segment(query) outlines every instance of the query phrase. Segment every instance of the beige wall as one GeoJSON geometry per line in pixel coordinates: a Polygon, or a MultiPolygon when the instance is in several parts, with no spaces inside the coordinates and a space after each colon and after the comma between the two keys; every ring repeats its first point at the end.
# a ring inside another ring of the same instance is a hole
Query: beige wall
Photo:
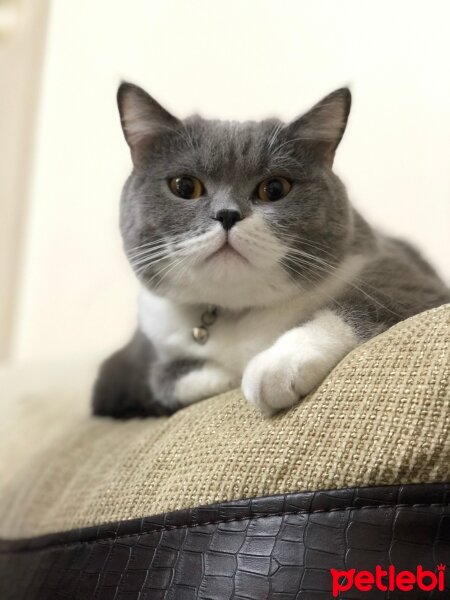
{"type": "Polygon", "coordinates": [[[254,118],[275,113],[290,119],[334,88],[349,83],[354,93],[354,112],[335,164],[357,206],[374,222],[386,230],[415,240],[450,281],[450,251],[448,237],[450,186],[448,142],[450,138],[450,80],[448,74],[450,4],[444,0],[430,2],[406,0],[372,2],[303,0],[152,1],[144,0],[69,0],[53,2],[47,46],[34,171],[30,193],[25,255],[13,342],[14,359],[107,352],[122,341],[134,324],[136,285],[121,254],[117,223],[118,195],[130,165],[116,115],[115,90],[121,77],[141,84],[181,117],[195,110],[221,118],[254,118]]]}
{"type": "Polygon", "coordinates": [[[26,220],[32,159],[32,149],[39,91],[41,64],[46,29],[48,4],[46,0],[7,0],[0,3],[0,360],[11,353],[11,340],[18,299],[18,283],[23,259],[24,225],[26,220]]]}

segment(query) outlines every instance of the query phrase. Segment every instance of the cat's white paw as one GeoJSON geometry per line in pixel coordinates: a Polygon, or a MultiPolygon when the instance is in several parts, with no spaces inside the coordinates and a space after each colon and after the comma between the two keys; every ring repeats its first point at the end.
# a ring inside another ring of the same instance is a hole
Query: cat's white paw
{"type": "Polygon", "coordinates": [[[188,373],[179,378],[175,385],[174,396],[181,405],[186,406],[209,397],[214,396],[237,387],[239,383],[238,379],[225,371],[211,365],[205,365],[198,369],[194,369],[188,373]]]}
{"type": "Polygon", "coordinates": [[[254,357],[247,366],[243,376],[242,385],[242,391],[248,402],[254,405],[268,416],[282,409],[293,406],[300,398],[306,395],[319,384],[326,375],[328,370],[325,366],[322,357],[314,353],[309,353],[307,349],[300,349],[296,352],[282,352],[275,345],[254,357]]]}
{"type": "Polygon", "coordinates": [[[316,319],[281,336],[271,347],[257,355],[247,364],[242,381],[242,391],[248,402],[259,408],[264,414],[269,416],[282,409],[291,407],[320,384],[342,357],[346,355],[358,342],[354,333],[340,318],[327,311],[323,311],[316,319]]]}

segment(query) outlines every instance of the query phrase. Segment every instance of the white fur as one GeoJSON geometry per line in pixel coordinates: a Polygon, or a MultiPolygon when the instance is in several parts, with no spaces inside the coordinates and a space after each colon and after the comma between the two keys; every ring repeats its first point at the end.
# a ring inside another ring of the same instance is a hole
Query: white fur
{"type": "Polygon", "coordinates": [[[238,310],[220,308],[217,320],[210,328],[210,338],[206,344],[200,345],[193,340],[191,328],[200,325],[202,313],[207,309],[207,305],[193,305],[176,303],[146,290],[142,290],[139,309],[139,321],[141,330],[151,339],[161,360],[170,361],[187,357],[204,361],[217,365],[232,375],[241,376],[245,367],[251,358],[271,345],[283,333],[312,317],[318,309],[329,301],[330,296],[336,295],[345,284],[344,274],[354,275],[362,263],[360,256],[354,256],[346,261],[333,278],[329,279],[317,290],[300,294],[270,306],[238,310]]]}
{"type": "Polygon", "coordinates": [[[210,396],[216,395],[239,386],[240,379],[232,375],[221,368],[214,365],[208,364],[199,369],[191,371],[178,379],[175,385],[175,396],[182,405],[188,405],[210,396]]]}
{"type": "MultiPolygon", "coordinates": [[[[283,334],[287,336],[306,327],[309,332],[308,343],[312,343],[315,331],[319,339],[325,339],[321,329],[330,327],[330,340],[336,332],[340,336],[345,326],[336,329],[331,318],[319,320],[321,327],[311,330],[310,326],[297,327],[300,323],[310,319],[356,276],[367,260],[363,255],[349,256],[333,274],[312,291],[302,290],[288,278],[278,261],[285,251],[283,247],[268,230],[261,220],[248,218],[230,231],[229,242],[241,255],[230,252],[207,258],[223,244],[223,231],[220,227],[203,235],[202,240],[193,245],[198,263],[182,273],[175,271],[171,274],[179,284],[170,287],[184,290],[181,298],[164,290],[164,298],[144,289],[140,297],[139,318],[140,328],[151,340],[161,360],[170,361],[182,358],[190,358],[200,360],[205,366],[180,378],[176,385],[176,395],[181,403],[190,403],[238,385],[249,362],[258,355],[257,359],[270,351],[273,362],[281,346],[272,346],[283,334]],[[205,345],[200,345],[192,339],[192,328],[201,324],[201,314],[207,309],[207,305],[199,301],[206,296],[206,302],[220,306],[218,319],[210,328],[210,338],[205,345]],[[242,298],[250,298],[252,309],[242,305],[242,298]]],[[[249,400],[267,412],[271,402],[265,393],[258,401],[255,394],[256,382],[247,388],[249,400]]],[[[327,367],[321,370],[316,365],[315,372],[325,375],[343,354],[339,351],[328,354],[327,367]]],[[[299,389],[303,390],[316,384],[319,376],[315,376],[299,389]]],[[[288,399],[273,400],[282,407],[287,405],[288,399]]],[[[256,374],[246,381],[256,381],[256,374]]]]}
{"type": "Polygon", "coordinates": [[[315,388],[344,356],[358,344],[358,339],[351,327],[330,310],[324,310],[317,313],[313,320],[282,335],[271,347],[255,356],[246,367],[242,381],[242,390],[247,400],[267,415],[291,406],[315,388]]]}
{"type": "Polygon", "coordinates": [[[249,307],[267,306],[298,294],[299,287],[280,266],[279,261],[285,255],[287,250],[271,232],[261,215],[255,214],[244,219],[232,228],[228,236],[229,245],[237,251],[218,255],[213,254],[222,247],[227,238],[227,234],[218,222],[206,232],[196,236],[183,243],[183,259],[167,270],[161,288],[161,293],[166,297],[178,303],[218,305],[237,310],[249,307]]]}

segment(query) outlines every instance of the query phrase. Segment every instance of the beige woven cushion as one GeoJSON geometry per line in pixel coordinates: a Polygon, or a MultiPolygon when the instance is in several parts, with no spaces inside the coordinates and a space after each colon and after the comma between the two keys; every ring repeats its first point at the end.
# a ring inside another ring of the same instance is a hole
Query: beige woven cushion
{"type": "Polygon", "coordinates": [[[237,390],[188,407],[169,418],[117,422],[88,416],[88,398],[95,365],[31,370],[25,368],[5,369],[0,378],[4,417],[0,427],[0,537],[18,537],[35,535],[231,499],[301,490],[415,482],[450,481],[450,445],[449,370],[450,304],[409,319],[351,353],[336,368],[318,390],[289,411],[267,421],[248,406],[237,390]]]}

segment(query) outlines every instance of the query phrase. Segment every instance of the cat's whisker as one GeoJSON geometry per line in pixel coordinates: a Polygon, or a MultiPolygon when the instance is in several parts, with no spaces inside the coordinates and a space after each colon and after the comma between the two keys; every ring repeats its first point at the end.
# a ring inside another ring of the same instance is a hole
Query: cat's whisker
{"type": "Polygon", "coordinates": [[[327,140],[322,140],[318,137],[314,136],[302,136],[300,137],[292,138],[282,143],[273,150],[274,154],[278,153],[283,147],[289,144],[292,144],[296,142],[311,141],[318,142],[322,141],[326,141],[327,140]]]}
{"type": "MultiPolygon", "coordinates": [[[[297,242],[309,246],[327,254],[334,258],[336,256],[329,252],[330,246],[321,243],[317,241],[317,240],[313,242],[312,240],[306,239],[298,235],[288,234],[283,231],[283,235],[282,240],[289,240],[297,242]]],[[[276,223],[276,226],[281,229],[285,229],[288,227],[280,224],[281,223],[276,223]]]]}
{"type": "Polygon", "coordinates": [[[156,247],[144,249],[138,252],[132,253],[133,254],[128,254],[128,259],[132,262],[137,259],[142,258],[140,257],[150,256],[155,253],[166,250],[168,247],[168,245],[165,241],[164,243],[154,246],[156,247]]]}
{"type": "Polygon", "coordinates": [[[187,236],[184,234],[172,235],[169,239],[170,231],[165,233],[165,235],[155,239],[149,242],[144,243],[134,247],[126,249],[128,254],[129,254],[142,249],[155,246],[154,245],[166,243],[170,240],[177,239],[182,239],[187,236]]]}
{"type": "Polygon", "coordinates": [[[174,238],[165,240],[165,241],[150,247],[146,248],[142,246],[142,248],[139,252],[131,253],[133,254],[128,253],[128,256],[131,262],[137,258],[141,258],[147,256],[149,256],[156,252],[161,251],[165,249],[173,251],[186,247],[186,248],[193,244],[195,244],[197,236],[187,238],[185,234],[179,236],[180,239],[174,238]]]}
{"type": "Polygon", "coordinates": [[[135,264],[131,263],[134,268],[138,267],[138,271],[146,270],[155,264],[156,264],[165,260],[176,258],[177,256],[185,254],[185,248],[181,248],[181,249],[164,252],[159,255],[155,257],[150,257],[147,259],[139,261],[134,263],[135,264]]]}
{"type": "Polygon", "coordinates": [[[330,246],[322,243],[317,240],[312,241],[311,239],[305,238],[301,236],[297,233],[294,234],[285,232],[290,228],[286,225],[284,225],[275,222],[276,227],[282,230],[282,234],[283,238],[281,239],[286,239],[295,241],[300,242],[306,242],[309,244],[313,244],[319,248],[330,249],[330,246]]]}
{"type": "MultiPolygon", "coordinates": [[[[331,269],[336,269],[337,267],[332,265],[325,260],[319,257],[298,249],[294,249],[290,248],[290,253],[298,253],[303,256],[309,259],[314,261],[315,263],[319,262],[325,267],[331,269]]],[[[362,289],[363,288],[358,287],[355,281],[359,283],[360,285],[373,290],[377,293],[379,293],[379,290],[367,282],[363,280],[357,275],[355,275],[352,283],[351,284],[354,288],[363,293],[371,300],[376,301],[376,299],[362,289]]],[[[379,305],[389,311],[396,316],[399,317],[400,315],[394,311],[390,310],[386,305],[378,301],[379,305]]],[[[302,243],[308,244],[309,241],[301,239],[302,243]]],[[[336,257],[330,253],[326,252],[327,255],[328,253],[334,260],[336,257]]],[[[406,306],[399,302],[398,302],[401,307],[406,308],[406,306]]],[[[292,239],[297,239],[296,236],[291,236],[292,239]]],[[[314,244],[310,244],[313,248],[314,248],[314,244]]],[[[320,247],[319,249],[323,251],[320,247]]]]}
{"type": "Polygon", "coordinates": [[[155,279],[160,277],[162,273],[164,273],[163,277],[159,279],[156,283],[157,286],[160,287],[162,282],[172,270],[179,266],[190,257],[186,255],[167,265],[155,273],[151,279],[149,283],[150,283],[155,279]]]}
{"type": "Polygon", "coordinates": [[[136,270],[142,268],[145,264],[145,268],[147,268],[170,257],[169,253],[165,253],[156,257],[150,257],[134,262],[130,262],[132,268],[136,270]]]}
{"type": "MultiPolygon", "coordinates": [[[[401,317],[401,315],[387,306],[355,283],[355,277],[352,279],[348,279],[341,276],[336,273],[337,267],[328,264],[324,261],[318,262],[311,264],[308,260],[313,260],[317,258],[310,255],[306,255],[307,260],[302,262],[298,261],[298,257],[296,257],[297,261],[304,266],[310,265],[317,269],[318,269],[327,274],[335,277],[341,281],[352,287],[361,293],[370,300],[380,307],[397,317],[401,317]]],[[[359,282],[364,286],[366,282],[359,282]]]]}
{"type": "Polygon", "coordinates": [[[273,146],[277,140],[281,131],[285,126],[284,122],[279,122],[281,123],[276,124],[269,138],[268,139],[268,143],[267,145],[269,153],[273,150],[273,146]]]}
{"type": "Polygon", "coordinates": [[[149,269],[153,265],[163,261],[172,259],[184,255],[195,259],[195,253],[191,252],[192,248],[198,250],[198,236],[191,238],[185,239],[175,244],[167,243],[164,248],[155,250],[153,249],[135,257],[130,263],[137,271],[139,273],[149,269]]]}
{"type": "Polygon", "coordinates": [[[328,262],[320,257],[299,249],[297,248],[289,248],[288,252],[292,255],[300,256],[312,260],[329,268],[335,268],[336,263],[338,263],[341,261],[336,261],[335,265],[328,262]]]}
{"type": "MultiPolygon", "coordinates": [[[[337,268],[332,265],[322,258],[299,249],[295,248],[289,250],[292,253],[298,253],[303,256],[309,259],[319,262],[328,267],[332,268],[330,267],[337,268]]],[[[379,290],[365,281],[361,281],[361,283],[377,291],[379,290]]],[[[336,258],[335,255],[329,254],[334,259],[336,258]]],[[[359,279],[358,274],[354,278],[359,279]]],[[[302,243],[307,241],[302,240],[302,243]]]]}
{"type": "MultiPolygon", "coordinates": [[[[134,268],[139,267],[140,272],[147,269],[151,266],[166,259],[172,259],[176,256],[183,254],[191,256],[195,260],[198,254],[198,260],[202,260],[202,257],[198,251],[202,249],[202,245],[199,249],[199,236],[196,237],[185,239],[172,245],[170,241],[161,248],[149,250],[135,256],[130,262],[134,268]]],[[[202,232],[204,238],[200,240],[204,244],[208,241],[204,239],[205,232],[202,232]]],[[[216,234],[213,232],[206,232],[206,234],[210,233],[211,237],[216,234]]]]}
{"type": "Polygon", "coordinates": [[[255,232],[249,233],[247,232],[239,237],[242,241],[246,241],[252,243],[252,250],[255,251],[255,250],[261,254],[267,256],[271,258],[279,252],[279,247],[276,242],[266,235],[265,236],[259,235],[255,232]]]}
{"type": "Polygon", "coordinates": [[[161,251],[175,248],[182,243],[182,239],[178,242],[172,243],[168,241],[163,242],[152,247],[144,248],[141,250],[132,254],[128,253],[128,259],[132,260],[141,256],[147,255],[151,255],[152,253],[156,253],[161,251]]]}
{"type": "MultiPolygon", "coordinates": [[[[328,294],[322,289],[320,287],[321,280],[312,279],[306,275],[317,275],[313,268],[306,265],[302,265],[302,272],[295,270],[290,264],[286,264],[283,259],[280,260],[281,264],[284,264],[288,271],[292,271],[307,281],[311,286],[311,290],[315,293],[324,297],[334,303],[341,308],[343,307],[339,303],[335,298],[328,294]],[[307,273],[305,275],[305,267],[307,273]]],[[[299,290],[304,291],[304,287],[297,281],[291,278],[293,282],[299,289],[299,290]]]]}
{"type": "Polygon", "coordinates": [[[152,248],[148,248],[132,254],[128,254],[128,257],[131,262],[136,259],[147,256],[151,256],[152,254],[160,252],[165,250],[176,249],[178,245],[182,243],[181,241],[171,245],[169,242],[165,242],[152,248]]]}

